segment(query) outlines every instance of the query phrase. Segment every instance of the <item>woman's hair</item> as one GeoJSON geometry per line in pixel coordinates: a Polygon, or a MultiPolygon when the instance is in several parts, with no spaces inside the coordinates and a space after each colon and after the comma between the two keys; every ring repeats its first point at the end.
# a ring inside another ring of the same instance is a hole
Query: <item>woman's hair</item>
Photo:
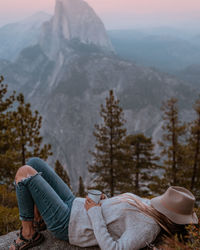
{"type": "Polygon", "coordinates": [[[135,207],[138,208],[139,211],[152,218],[160,225],[161,229],[163,229],[162,231],[169,236],[171,236],[177,234],[179,238],[180,237],[181,237],[185,238],[187,231],[185,228],[186,225],[180,225],[173,222],[164,215],[151,206],[149,206],[143,203],[143,202],[131,195],[125,194],[123,194],[116,197],[119,199],[119,202],[126,202],[135,207]]]}

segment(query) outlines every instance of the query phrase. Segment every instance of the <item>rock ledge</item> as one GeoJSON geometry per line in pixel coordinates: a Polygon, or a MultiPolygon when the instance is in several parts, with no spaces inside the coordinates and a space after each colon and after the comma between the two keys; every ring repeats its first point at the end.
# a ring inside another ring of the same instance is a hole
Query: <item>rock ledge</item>
{"type": "MultiPolygon", "coordinates": [[[[99,250],[99,248],[98,247],[82,248],[70,245],[70,244],[65,241],[62,241],[55,238],[50,232],[46,231],[42,232],[43,233],[45,237],[45,241],[40,245],[31,249],[36,250],[63,250],[61,249],[70,250],[79,250],[77,249],[86,250],[99,250]]],[[[8,250],[8,247],[12,244],[13,240],[17,238],[17,237],[16,233],[19,231],[16,231],[0,237],[0,249],[3,250],[8,250]]]]}

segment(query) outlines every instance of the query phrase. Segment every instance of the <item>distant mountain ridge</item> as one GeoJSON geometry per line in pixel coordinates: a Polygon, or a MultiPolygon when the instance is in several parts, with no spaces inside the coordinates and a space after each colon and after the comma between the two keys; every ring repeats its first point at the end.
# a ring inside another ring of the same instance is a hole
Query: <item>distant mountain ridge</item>
{"type": "Polygon", "coordinates": [[[109,31],[108,33],[116,53],[125,59],[133,61],[141,65],[157,68],[165,72],[173,73],[182,70],[186,67],[193,64],[200,64],[200,43],[197,43],[198,39],[193,39],[193,36],[189,34],[183,34],[179,31],[167,29],[162,31],[162,29],[157,29],[153,30],[123,30],[109,31]]]}
{"type": "Polygon", "coordinates": [[[39,12],[19,22],[15,23],[7,24],[0,28],[0,59],[4,59],[12,61],[15,60],[23,48],[33,45],[37,43],[41,32],[41,25],[52,17],[48,14],[43,12],[39,12]]]}
{"type": "Polygon", "coordinates": [[[200,64],[195,64],[191,65],[185,68],[184,70],[176,72],[177,77],[178,77],[183,80],[187,82],[197,88],[200,89],[200,64]]]}

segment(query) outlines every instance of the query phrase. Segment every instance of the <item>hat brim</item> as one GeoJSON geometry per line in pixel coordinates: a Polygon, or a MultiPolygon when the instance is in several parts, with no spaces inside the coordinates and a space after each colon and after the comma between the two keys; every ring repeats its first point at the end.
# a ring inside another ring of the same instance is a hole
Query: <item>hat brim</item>
{"type": "Polygon", "coordinates": [[[198,224],[198,218],[195,212],[192,213],[194,214],[188,215],[184,215],[179,213],[179,214],[172,211],[163,206],[161,201],[163,196],[162,195],[151,199],[151,205],[158,211],[164,215],[168,218],[173,222],[177,224],[183,224],[181,225],[188,224],[198,224]]]}

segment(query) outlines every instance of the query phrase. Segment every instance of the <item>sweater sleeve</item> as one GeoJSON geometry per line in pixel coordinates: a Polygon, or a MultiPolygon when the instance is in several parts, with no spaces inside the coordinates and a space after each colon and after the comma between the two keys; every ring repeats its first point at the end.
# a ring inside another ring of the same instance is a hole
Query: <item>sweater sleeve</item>
{"type": "Polygon", "coordinates": [[[144,247],[152,242],[156,237],[159,232],[158,228],[155,228],[155,230],[152,230],[152,226],[150,227],[143,222],[141,221],[139,227],[137,224],[136,226],[132,228],[128,228],[121,236],[118,240],[114,240],[108,231],[106,224],[102,215],[101,207],[96,207],[89,208],[88,212],[92,225],[96,239],[101,249],[102,250],[137,250],[144,247]]]}

